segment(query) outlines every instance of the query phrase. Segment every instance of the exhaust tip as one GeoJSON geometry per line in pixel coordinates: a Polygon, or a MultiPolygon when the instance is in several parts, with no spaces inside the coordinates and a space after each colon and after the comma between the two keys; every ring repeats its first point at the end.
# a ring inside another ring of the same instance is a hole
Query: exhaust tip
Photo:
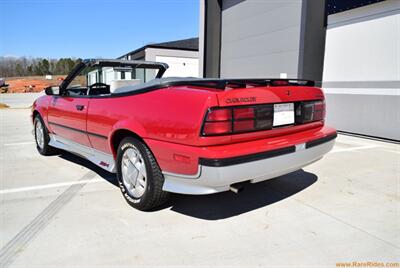
{"type": "Polygon", "coordinates": [[[238,184],[233,184],[229,186],[229,190],[235,193],[236,194],[237,194],[243,191],[244,187],[244,183],[236,183],[238,184]]]}
{"type": "Polygon", "coordinates": [[[243,190],[242,188],[234,187],[235,186],[231,186],[230,185],[229,190],[235,193],[236,194],[237,194],[243,190]]]}

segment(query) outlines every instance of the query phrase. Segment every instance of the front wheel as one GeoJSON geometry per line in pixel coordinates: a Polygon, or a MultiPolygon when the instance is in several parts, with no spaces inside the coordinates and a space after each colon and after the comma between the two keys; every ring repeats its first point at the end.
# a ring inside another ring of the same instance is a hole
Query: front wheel
{"type": "Polygon", "coordinates": [[[35,119],[34,120],[34,133],[36,145],[37,149],[39,153],[46,156],[55,154],[58,152],[56,148],[50,146],[49,143],[50,139],[48,131],[40,115],[36,115],[35,119]]]}
{"type": "Polygon", "coordinates": [[[127,137],[122,140],[119,146],[117,154],[117,174],[119,186],[123,195],[128,203],[129,204],[137,209],[145,211],[159,206],[166,202],[169,196],[167,192],[163,191],[162,188],[164,182],[164,178],[158,165],[153,155],[144,143],[131,137],[127,137]]]}

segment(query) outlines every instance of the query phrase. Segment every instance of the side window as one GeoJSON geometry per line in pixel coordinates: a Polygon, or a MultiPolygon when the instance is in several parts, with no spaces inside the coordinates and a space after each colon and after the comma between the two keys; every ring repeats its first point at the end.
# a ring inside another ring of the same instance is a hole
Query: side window
{"type": "Polygon", "coordinates": [[[89,83],[88,85],[89,80],[93,78],[87,75],[88,71],[86,67],[85,69],[80,72],[69,84],[67,87],[67,91],[69,96],[79,96],[86,95],[89,83]]]}
{"type": "Polygon", "coordinates": [[[132,73],[134,79],[137,79],[141,82],[139,83],[143,83],[147,82],[146,77],[146,73],[144,68],[139,68],[135,69],[132,73]]]}
{"type": "Polygon", "coordinates": [[[67,87],[67,91],[69,96],[84,96],[103,95],[110,94],[110,85],[104,80],[106,80],[103,75],[103,69],[105,68],[99,67],[87,67],[80,72],[70,83],[67,87]]]}
{"type": "Polygon", "coordinates": [[[87,81],[87,77],[84,75],[80,74],[74,78],[68,86],[67,89],[68,95],[72,96],[79,95],[86,95],[87,89],[87,85],[88,85],[87,81]]]}
{"type": "Polygon", "coordinates": [[[127,64],[122,63],[118,65],[114,63],[109,65],[101,64],[95,66],[87,67],[80,71],[80,73],[73,78],[71,82],[67,85],[65,94],[69,96],[103,96],[110,95],[116,91],[126,91],[133,90],[140,88],[141,84],[148,82],[156,78],[159,69],[155,66],[150,66],[142,67],[141,64],[131,64],[127,63],[127,64]]]}

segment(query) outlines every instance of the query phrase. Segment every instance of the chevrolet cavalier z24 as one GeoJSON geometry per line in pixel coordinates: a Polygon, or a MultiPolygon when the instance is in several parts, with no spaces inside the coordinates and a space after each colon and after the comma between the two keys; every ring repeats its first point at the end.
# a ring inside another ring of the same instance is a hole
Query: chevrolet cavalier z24
{"type": "Polygon", "coordinates": [[[199,195],[216,193],[229,190],[238,191],[242,184],[259,182],[295,171],[319,159],[332,149],[337,134],[335,130],[324,124],[325,104],[323,92],[311,81],[283,79],[223,79],[161,78],[169,66],[163,63],[140,61],[110,60],[86,60],[76,66],[59,87],[46,88],[46,95],[37,99],[32,106],[32,117],[37,148],[42,155],[50,155],[61,149],[80,155],[106,170],[117,174],[118,182],[123,195],[129,204],[140,210],[148,210],[163,204],[167,199],[170,192],[199,195]]]}

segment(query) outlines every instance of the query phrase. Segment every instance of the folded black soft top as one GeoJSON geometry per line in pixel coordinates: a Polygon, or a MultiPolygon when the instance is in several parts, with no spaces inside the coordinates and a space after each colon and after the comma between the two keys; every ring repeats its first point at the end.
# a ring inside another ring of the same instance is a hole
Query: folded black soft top
{"type": "Polygon", "coordinates": [[[252,79],[233,79],[197,78],[189,77],[185,78],[179,77],[168,77],[164,78],[156,78],[148,82],[133,86],[127,86],[118,88],[111,94],[116,95],[123,94],[127,94],[131,92],[153,90],[155,89],[173,86],[194,86],[212,88],[224,90],[229,86],[230,88],[234,87],[240,88],[244,88],[248,86],[256,87],[257,86],[313,86],[315,85],[314,81],[307,80],[291,79],[258,79],[260,78],[252,79]]]}

